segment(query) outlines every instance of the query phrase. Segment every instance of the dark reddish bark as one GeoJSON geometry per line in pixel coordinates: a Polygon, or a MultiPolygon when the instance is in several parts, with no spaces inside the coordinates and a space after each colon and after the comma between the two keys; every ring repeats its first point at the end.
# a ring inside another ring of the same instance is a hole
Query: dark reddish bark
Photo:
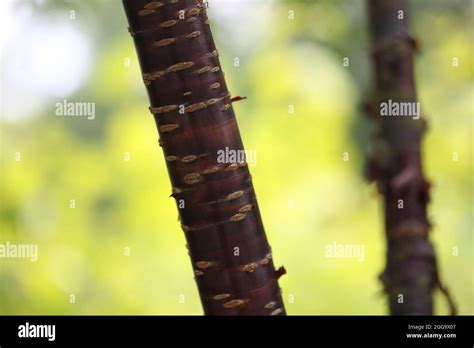
{"type": "Polygon", "coordinates": [[[231,96],[227,89],[203,3],[199,0],[162,1],[122,0],[125,9],[151,104],[150,110],[154,116],[158,129],[172,185],[172,196],[176,199],[205,315],[281,315],[285,312],[277,279],[282,274],[274,269],[271,250],[266,238],[248,168],[246,163],[217,163],[217,152],[227,147],[232,150],[242,150],[243,146],[231,102],[231,96]]]}
{"type": "MultiPolygon", "coordinates": [[[[375,181],[384,198],[385,226],[387,241],[387,263],[381,279],[389,299],[390,312],[395,315],[431,315],[433,311],[433,291],[437,286],[447,295],[447,290],[440,284],[438,276],[435,251],[429,240],[430,223],[427,216],[427,205],[429,201],[429,183],[423,174],[421,152],[421,140],[426,127],[423,117],[416,119],[404,116],[380,116],[380,104],[390,99],[395,102],[417,102],[413,69],[413,54],[416,48],[416,42],[409,36],[407,20],[407,3],[403,0],[368,0],[368,6],[375,82],[373,98],[366,106],[374,128],[371,157],[368,172],[369,180],[375,181]]],[[[456,311],[448,295],[452,311],[456,311]]]]}

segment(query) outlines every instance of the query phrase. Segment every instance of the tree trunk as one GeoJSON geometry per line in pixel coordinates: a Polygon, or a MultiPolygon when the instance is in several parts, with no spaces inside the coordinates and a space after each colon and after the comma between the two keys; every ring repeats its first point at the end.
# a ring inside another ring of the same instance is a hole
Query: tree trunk
{"type": "Polygon", "coordinates": [[[271,249],[266,238],[247,164],[232,157],[223,160],[222,151],[229,150],[228,154],[242,153],[243,147],[231,102],[219,61],[203,2],[199,0],[169,0],[165,1],[123,0],[125,10],[151,104],[150,110],[156,122],[172,185],[172,196],[176,199],[182,228],[185,235],[204,311],[208,315],[283,315],[285,312],[277,279],[285,272],[283,267],[275,272],[271,249]]]}
{"type": "Polygon", "coordinates": [[[384,197],[385,229],[387,240],[387,265],[381,277],[389,302],[390,312],[394,315],[433,315],[433,291],[437,286],[447,295],[453,314],[455,309],[446,289],[440,284],[438,276],[435,251],[428,238],[430,223],[427,217],[427,205],[429,201],[429,183],[423,174],[420,148],[422,137],[426,127],[423,117],[418,118],[415,111],[418,104],[399,104],[401,103],[417,103],[413,70],[413,54],[416,49],[416,41],[409,36],[407,21],[407,3],[403,0],[368,0],[368,6],[375,83],[373,98],[367,105],[367,110],[374,128],[371,156],[369,160],[368,177],[370,181],[376,181],[378,189],[384,197]],[[403,105],[412,107],[411,112],[405,112],[406,116],[386,116],[387,110],[392,114],[401,113],[403,105]]]}

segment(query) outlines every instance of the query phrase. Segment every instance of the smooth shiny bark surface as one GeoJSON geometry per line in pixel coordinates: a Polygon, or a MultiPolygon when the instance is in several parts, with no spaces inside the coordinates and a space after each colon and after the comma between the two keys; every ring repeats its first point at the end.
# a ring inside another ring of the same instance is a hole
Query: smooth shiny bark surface
{"type": "Polygon", "coordinates": [[[249,170],[245,162],[231,161],[218,161],[218,152],[227,149],[234,151],[244,150],[233,109],[231,97],[226,85],[203,2],[195,0],[164,1],[123,0],[124,6],[151,104],[150,109],[156,121],[172,185],[172,195],[176,200],[205,314],[212,315],[283,315],[285,312],[277,279],[283,271],[275,271],[272,258],[272,252],[265,234],[249,170]]]}

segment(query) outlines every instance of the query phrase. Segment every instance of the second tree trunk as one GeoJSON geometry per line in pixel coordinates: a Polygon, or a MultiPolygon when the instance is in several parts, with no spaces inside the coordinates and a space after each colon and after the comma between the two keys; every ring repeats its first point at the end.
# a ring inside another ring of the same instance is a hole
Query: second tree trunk
{"type": "Polygon", "coordinates": [[[413,70],[413,53],[416,47],[415,42],[409,35],[407,21],[407,3],[402,0],[368,0],[368,8],[375,80],[373,100],[367,105],[374,129],[368,175],[370,180],[376,181],[379,191],[384,195],[385,229],[387,241],[387,261],[385,270],[381,276],[389,301],[390,312],[395,315],[408,314],[431,315],[433,311],[433,290],[438,283],[435,252],[428,238],[430,226],[427,216],[427,206],[429,199],[429,184],[422,171],[421,141],[425,128],[425,122],[422,117],[412,114],[403,116],[394,109],[402,105],[411,107],[412,112],[416,109],[417,101],[413,70]],[[400,116],[389,115],[391,110],[400,116]]]}

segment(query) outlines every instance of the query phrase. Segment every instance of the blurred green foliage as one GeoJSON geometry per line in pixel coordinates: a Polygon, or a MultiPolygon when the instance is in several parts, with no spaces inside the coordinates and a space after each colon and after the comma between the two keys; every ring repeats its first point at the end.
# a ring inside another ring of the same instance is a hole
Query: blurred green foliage
{"type": "MultiPolygon", "coordinates": [[[[0,242],[39,244],[39,261],[0,259],[0,314],[202,314],[201,308],[175,205],[170,195],[170,186],[154,122],[147,109],[148,102],[120,0],[20,2],[35,9],[34,16],[67,18],[70,9],[77,11],[74,25],[86,34],[94,48],[91,72],[83,86],[67,99],[96,102],[95,120],[56,117],[53,104],[64,99],[51,100],[48,108],[25,119],[1,121],[0,242]],[[15,161],[15,152],[21,152],[21,161],[15,161]],[[71,198],[77,203],[74,209],[69,208],[71,198]],[[124,160],[125,153],[130,153],[130,161],[124,160]]],[[[362,176],[369,131],[359,106],[370,91],[371,72],[363,1],[244,1],[238,3],[250,17],[238,16],[239,24],[219,19],[221,11],[234,14],[237,1],[210,1],[211,24],[231,93],[249,98],[234,105],[246,148],[257,150],[257,166],[251,169],[266,230],[272,246],[277,267],[283,263],[289,274],[280,279],[288,314],[384,314],[388,312],[377,276],[384,267],[385,245],[381,206],[375,188],[366,184],[362,176]],[[325,258],[325,245],[333,243],[362,243],[365,247],[365,260],[325,258]],[[350,67],[342,67],[343,56],[350,59],[350,67]],[[232,63],[235,56],[241,58],[238,68],[232,63]],[[294,105],[294,114],[288,114],[288,105],[294,105]],[[349,152],[349,161],[343,161],[343,152],[349,152]],[[295,18],[287,18],[292,9],[295,18]]],[[[430,215],[434,226],[432,236],[438,253],[441,274],[453,294],[462,314],[474,314],[472,214],[473,198],[472,138],[473,124],[473,10],[471,1],[440,1],[414,0],[410,16],[413,34],[420,41],[421,51],[416,58],[416,76],[420,102],[430,125],[424,144],[424,165],[433,185],[430,215]],[[459,57],[459,67],[452,67],[452,57],[459,57]],[[452,161],[453,152],[458,152],[459,161],[452,161]],[[457,246],[460,255],[452,255],[457,246]]],[[[444,298],[436,293],[437,314],[448,313],[444,298]]],[[[27,50],[20,42],[9,50],[27,50]]]]}

